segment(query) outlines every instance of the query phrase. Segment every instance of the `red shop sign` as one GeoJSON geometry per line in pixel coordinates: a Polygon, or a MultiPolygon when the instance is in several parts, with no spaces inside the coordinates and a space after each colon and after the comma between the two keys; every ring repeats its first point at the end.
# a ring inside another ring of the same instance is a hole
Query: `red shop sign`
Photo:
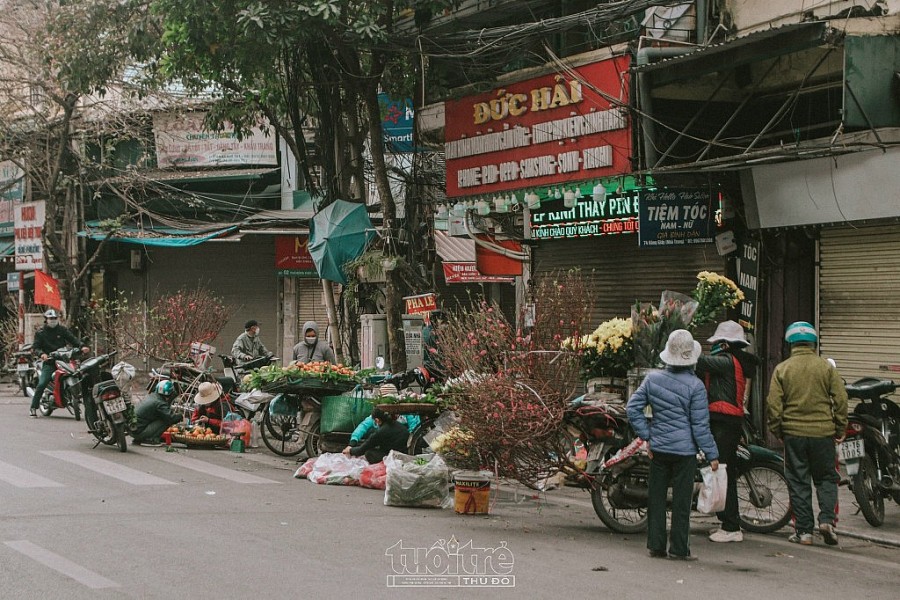
{"type": "Polygon", "coordinates": [[[275,266],[280,275],[303,276],[316,276],[317,273],[314,262],[308,250],[308,236],[298,236],[278,235],[275,240],[275,266]]]}
{"type": "Polygon", "coordinates": [[[429,313],[437,309],[436,298],[433,293],[428,293],[404,298],[406,309],[406,314],[416,314],[429,313]]]}
{"type": "Polygon", "coordinates": [[[483,194],[549,185],[626,173],[630,171],[631,135],[627,114],[630,60],[626,55],[571,69],[574,73],[559,73],[517,82],[490,92],[445,102],[445,148],[447,197],[483,194]]]}

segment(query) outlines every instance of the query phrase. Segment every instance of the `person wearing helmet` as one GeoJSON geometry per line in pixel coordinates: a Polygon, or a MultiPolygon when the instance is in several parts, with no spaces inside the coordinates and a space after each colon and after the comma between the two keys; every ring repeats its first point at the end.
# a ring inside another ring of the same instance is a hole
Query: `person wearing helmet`
{"type": "Polygon", "coordinates": [[[39,354],[42,361],[41,373],[30,405],[30,417],[36,417],[41,398],[52,377],[55,370],[55,361],[49,360],[49,354],[67,346],[80,347],[83,353],[89,352],[89,347],[82,347],[82,342],[68,329],[60,324],[57,310],[49,309],[44,314],[44,326],[36,332],[32,346],[33,352],[39,354]]]}
{"type": "Polygon", "coordinates": [[[304,364],[312,362],[324,361],[332,363],[336,362],[335,354],[331,347],[326,341],[320,340],[319,335],[319,327],[315,321],[308,321],[303,325],[304,339],[293,347],[293,357],[296,362],[304,364]]]}
{"type": "Polygon", "coordinates": [[[848,397],[841,378],[834,366],[817,354],[818,337],[815,329],[809,322],[794,322],[786,329],[785,340],[790,346],[790,357],[778,364],[773,372],[767,398],[768,426],[773,435],[784,440],[785,472],[795,524],[795,533],[788,538],[791,542],[806,545],[813,544],[814,517],[810,479],[815,486],[819,507],[818,526],[826,544],[837,545],[838,541],[835,529],[838,513],[838,484],[840,479],[835,460],[835,445],[843,441],[848,419],[848,397]]]}
{"type": "Polygon", "coordinates": [[[744,402],[758,362],[757,358],[744,350],[749,346],[742,325],[730,320],[719,323],[715,332],[708,340],[712,345],[710,355],[700,355],[695,371],[696,375],[704,382],[708,395],[710,418],[710,428],[718,448],[720,461],[731,468],[727,469],[727,489],[725,510],[716,514],[722,526],[711,532],[709,538],[713,542],[743,542],[743,535],[740,529],[737,493],[737,474],[734,468],[738,446],[743,430],[744,402]]]}
{"type": "Polygon", "coordinates": [[[247,362],[259,358],[267,356],[269,352],[264,345],[259,337],[260,329],[258,321],[251,319],[245,323],[245,331],[238,336],[232,346],[232,357],[240,363],[247,362]]]}
{"type": "Polygon", "coordinates": [[[171,403],[177,395],[177,386],[170,380],[165,380],[158,383],[154,392],[149,395],[135,408],[136,424],[133,436],[135,445],[161,446],[161,435],[168,427],[181,421],[181,417],[172,410],[171,403]]]}

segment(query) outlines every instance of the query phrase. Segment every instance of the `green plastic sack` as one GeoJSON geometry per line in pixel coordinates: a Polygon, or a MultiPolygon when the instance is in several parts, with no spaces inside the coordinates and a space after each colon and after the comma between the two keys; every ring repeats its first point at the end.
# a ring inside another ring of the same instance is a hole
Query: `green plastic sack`
{"type": "Polygon", "coordinates": [[[322,409],[320,425],[320,433],[344,432],[351,433],[359,423],[371,414],[373,405],[360,395],[342,395],[340,396],[327,396],[322,399],[322,409]]]}

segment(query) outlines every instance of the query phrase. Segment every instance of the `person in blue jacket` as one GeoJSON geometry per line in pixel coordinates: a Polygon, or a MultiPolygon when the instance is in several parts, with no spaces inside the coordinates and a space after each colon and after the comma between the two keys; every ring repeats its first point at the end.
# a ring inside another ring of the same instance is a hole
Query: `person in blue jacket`
{"type": "Polygon", "coordinates": [[[701,347],[687,330],[675,330],[670,335],[660,358],[667,368],[662,371],[650,372],[628,402],[626,408],[630,424],[637,435],[648,442],[648,453],[651,460],[648,487],[648,548],[650,557],[683,560],[697,560],[690,552],[689,535],[694,476],[697,468],[697,451],[702,450],[713,471],[718,470],[718,450],[710,430],[707,394],[704,385],[693,371],[701,352],[701,347]],[[668,486],[672,486],[672,521],[667,554],[666,549],[666,499],[668,486]],[[644,411],[648,404],[652,409],[652,420],[646,417],[644,411]]]}
{"type": "MultiPolygon", "coordinates": [[[[375,421],[370,414],[355,428],[351,435],[349,446],[357,446],[367,437],[371,434],[376,427],[375,421]]],[[[399,416],[398,421],[406,424],[409,432],[413,432],[419,424],[421,420],[417,414],[408,414],[399,416]]]]}

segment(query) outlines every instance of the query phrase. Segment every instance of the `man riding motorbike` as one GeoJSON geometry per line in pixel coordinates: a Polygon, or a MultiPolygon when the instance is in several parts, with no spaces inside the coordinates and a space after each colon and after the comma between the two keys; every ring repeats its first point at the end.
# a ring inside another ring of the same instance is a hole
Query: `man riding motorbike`
{"type": "Polygon", "coordinates": [[[232,347],[232,355],[234,359],[240,363],[267,356],[269,352],[264,345],[259,336],[260,328],[257,320],[250,320],[245,323],[245,331],[237,337],[232,347]]]}
{"type": "MultiPolygon", "coordinates": [[[[35,389],[30,408],[30,417],[36,418],[41,399],[47,386],[51,381],[56,368],[55,361],[49,359],[49,354],[68,345],[74,346],[80,346],[82,342],[64,326],[60,325],[57,311],[49,308],[44,314],[45,325],[36,333],[32,347],[33,351],[40,354],[42,362],[41,372],[35,389]]],[[[80,349],[85,353],[89,352],[89,348],[85,346],[80,349]]]]}

